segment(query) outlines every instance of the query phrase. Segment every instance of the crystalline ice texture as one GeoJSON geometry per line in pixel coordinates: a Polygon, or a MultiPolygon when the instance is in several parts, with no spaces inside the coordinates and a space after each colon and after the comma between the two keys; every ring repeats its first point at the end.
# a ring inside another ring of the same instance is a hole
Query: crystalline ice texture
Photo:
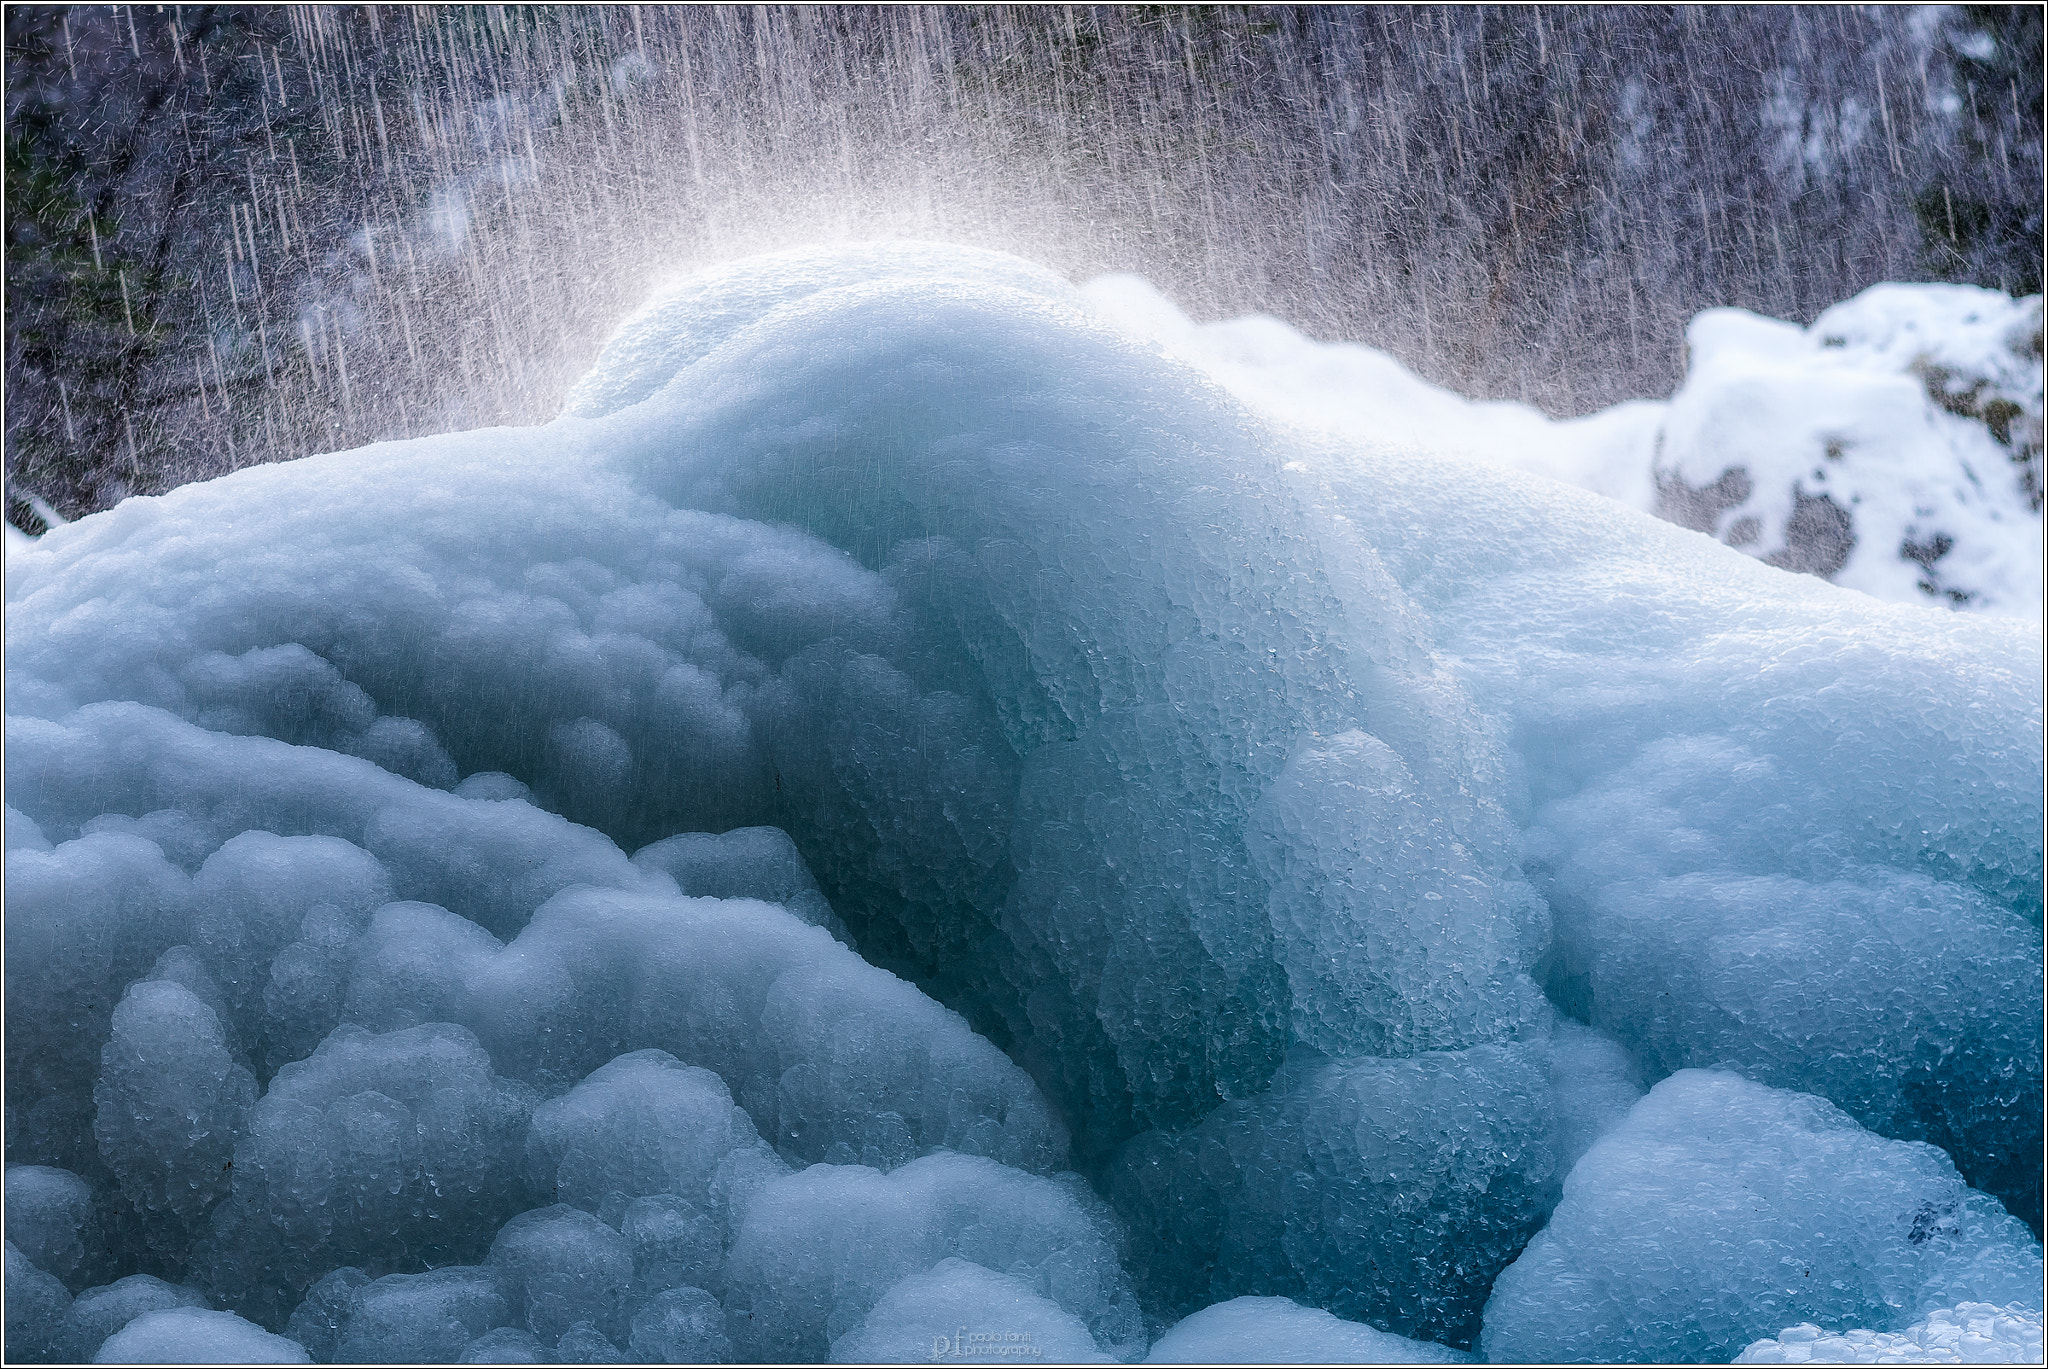
{"type": "Polygon", "coordinates": [[[1889,1335],[1964,1301],[2025,1302],[2040,1248],[1996,1204],[2039,1213],[2041,640],[2032,625],[1879,604],[1555,483],[1265,420],[1155,345],[1106,325],[1045,271],[988,253],[902,244],[740,262],[666,291],[623,329],[557,422],[316,456],[124,503],[7,554],[8,1356],[101,1353],[532,1361],[901,1354],[970,1302],[1000,1307],[1061,1354],[1141,1358],[1149,1324],[1218,1348],[1254,1319],[1292,1347],[1484,1346],[1538,1357],[1731,1354],[1802,1320],[1889,1335]],[[1823,1296],[1775,1283],[1814,1240],[1835,1260],[1823,1296]],[[1782,1195],[1769,1217],[1729,1199],[1743,1184],[1782,1195]],[[1560,1285],[1561,1261],[1614,1282],[1560,1285]]]}
{"type": "Polygon", "coordinates": [[[1930,1146],[1875,1137],[1822,1098],[1768,1088],[1726,1071],[1686,1070],[1663,1081],[1578,1162],[1550,1223],[1493,1286],[1480,1344],[1489,1359],[1521,1361],[1726,1361],[1761,1336],[1800,1318],[1852,1325],[1897,1324],[1962,1301],[2009,1302],[2037,1298],[2042,1279],[2041,1248],[1999,1204],[1964,1185],[1944,1155],[1930,1146]]]}

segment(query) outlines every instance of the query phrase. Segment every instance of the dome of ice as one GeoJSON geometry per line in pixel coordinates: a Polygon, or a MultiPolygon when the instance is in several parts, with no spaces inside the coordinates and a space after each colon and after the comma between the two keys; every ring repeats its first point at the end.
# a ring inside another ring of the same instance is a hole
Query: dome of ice
{"type": "Polygon", "coordinates": [[[1300,1356],[1389,1345],[1416,1359],[1732,1354],[1801,1322],[1896,1334],[1962,1305],[2040,1306],[2041,634],[2032,623],[1889,603],[1777,568],[1588,492],[1396,441],[1277,425],[1044,271],[985,251],[900,244],[762,257],[677,285],[628,322],[555,423],[376,444],[132,500],[7,553],[7,1354],[358,1361],[962,1359],[1025,1343],[1059,1359],[1184,1357],[1270,1333],[1300,1356]]]}

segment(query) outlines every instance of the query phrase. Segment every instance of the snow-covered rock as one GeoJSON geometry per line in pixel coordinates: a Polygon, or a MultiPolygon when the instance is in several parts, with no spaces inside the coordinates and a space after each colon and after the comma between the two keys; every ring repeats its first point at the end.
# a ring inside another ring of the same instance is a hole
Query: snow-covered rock
{"type": "Polygon", "coordinates": [[[1566,481],[1709,535],[1774,565],[1820,576],[1883,598],[2035,618],[2042,608],[2042,302],[1967,286],[1881,284],[1827,311],[1807,328],[1735,309],[1707,310],[1688,327],[1688,375],[1668,402],[1632,401],[1584,418],[1557,421],[1524,404],[1472,401],[1419,379],[1383,352],[1350,343],[1319,344],[1270,316],[1196,325],[1140,278],[1112,275],[1084,287],[1091,305],[1123,327],[1152,337],[1279,421],[1334,430],[1376,445],[1426,448],[1566,481]]]}

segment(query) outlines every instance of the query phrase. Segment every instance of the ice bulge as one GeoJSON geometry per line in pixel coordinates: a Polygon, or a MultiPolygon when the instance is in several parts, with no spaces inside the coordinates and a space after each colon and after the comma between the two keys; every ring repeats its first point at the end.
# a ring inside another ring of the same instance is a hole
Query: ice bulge
{"type": "MultiPolygon", "coordinates": [[[[930,1337],[1033,1335],[1065,1356],[1132,1361],[1183,1318],[1238,1299],[1293,1300],[1288,1344],[1390,1336],[1428,1356],[1538,1344],[1608,1359],[1638,1351],[1628,1319],[1539,1313],[1542,1250],[1626,1260],[1594,1202],[1628,1137],[1666,1127],[1673,1082],[1717,1066],[1761,1100],[1746,1164],[1792,1165],[1786,1109],[1824,1107],[1846,1153],[1920,1166],[1896,1181],[1912,1197],[1969,1217],[1969,1259],[1891,1261],[1879,1276],[1797,1302],[1659,1314],[1733,1352],[1799,1320],[1900,1332],[1937,1307],[2012,1302],[2013,1269],[2039,1268],[2041,635],[2030,623],[1893,606],[1752,559],[1583,491],[1408,447],[1296,431],[1254,413],[1029,264],[985,251],[902,243],[818,250],[738,262],[657,295],[621,332],[554,423],[378,444],[138,498],[8,553],[7,925],[9,1348],[263,1346],[286,1337],[314,1359],[842,1358],[928,1354],[930,1337]]],[[[1176,1345],[1280,1300],[1191,1322],[1176,1345]]],[[[1673,1241],[1719,1242],[1738,1228],[1673,1226],[1673,1241]]]]}

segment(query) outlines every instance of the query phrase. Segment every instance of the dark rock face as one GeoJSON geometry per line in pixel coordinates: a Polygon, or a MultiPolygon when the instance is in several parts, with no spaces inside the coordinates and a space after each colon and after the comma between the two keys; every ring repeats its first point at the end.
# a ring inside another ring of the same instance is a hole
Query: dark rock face
{"type": "MultiPolygon", "coordinates": [[[[1745,466],[1738,465],[1726,469],[1714,480],[1698,487],[1690,486],[1680,473],[1657,472],[1655,516],[1683,527],[1713,535],[1722,514],[1743,504],[1754,491],[1754,483],[1745,466]]],[[[1753,526],[1746,541],[1753,541],[1757,533],[1753,526]]],[[[1730,545],[1743,545],[1741,541],[1731,540],[1730,545]]],[[[1738,521],[1753,524],[1754,519],[1738,521]]]]}
{"type": "MultiPolygon", "coordinates": [[[[1810,495],[1795,485],[1793,513],[1787,521],[1785,546],[1759,557],[1772,566],[1829,579],[1841,571],[1857,542],[1851,513],[1827,494],[1810,495]]],[[[1746,467],[1739,465],[1726,468],[1714,480],[1699,486],[1690,485],[1680,473],[1657,472],[1655,515],[1685,528],[1715,535],[1723,515],[1747,502],[1756,487],[1746,467]]],[[[1749,548],[1762,536],[1759,519],[1747,516],[1733,520],[1718,536],[1729,546],[1749,548]]],[[[1949,548],[1928,551],[1929,563],[1949,548]]],[[[1907,559],[1921,559],[1902,548],[1907,559]]]]}
{"type": "Polygon", "coordinates": [[[1795,508],[1787,523],[1785,547],[1762,558],[1767,563],[1784,569],[1831,578],[1846,564],[1855,545],[1856,538],[1850,513],[1826,494],[1811,496],[1794,487],[1795,508]]]}

